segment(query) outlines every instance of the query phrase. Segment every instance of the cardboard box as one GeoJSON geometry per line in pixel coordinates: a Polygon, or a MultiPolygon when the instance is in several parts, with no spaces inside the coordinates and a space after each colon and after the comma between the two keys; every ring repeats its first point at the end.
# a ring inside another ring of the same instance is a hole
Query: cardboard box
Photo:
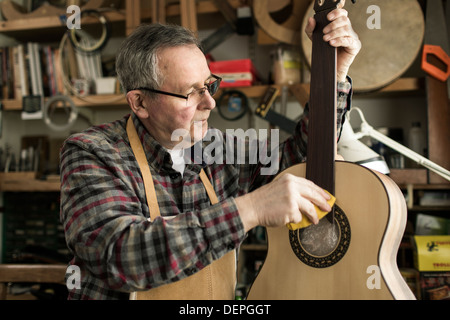
{"type": "Polygon", "coordinates": [[[252,86],[259,77],[257,72],[251,60],[249,59],[242,59],[238,60],[216,61],[209,62],[210,72],[223,78],[221,85],[222,88],[229,87],[239,87],[252,86]]]}
{"type": "Polygon", "coordinates": [[[103,78],[99,78],[95,79],[96,89],[96,94],[112,94],[115,92],[116,84],[116,77],[101,77],[103,78]]]}
{"type": "Polygon", "coordinates": [[[416,269],[420,271],[420,277],[421,299],[426,300],[450,300],[450,236],[446,235],[428,235],[424,236],[416,235],[414,237],[416,250],[415,251],[415,261],[416,269]]]}
{"type": "Polygon", "coordinates": [[[443,273],[435,272],[421,272],[420,274],[421,300],[450,300],[450,272],[441,272],[443,273]]]}
{"type": "Polygon", "coordinates": [[[415,256],[415,262],[417,270],[424,272],[435,272],[450,271],[450,236],[446,235],[427,235],[423,236],[419,235],[414,235],[416,249],[415,256]]]}

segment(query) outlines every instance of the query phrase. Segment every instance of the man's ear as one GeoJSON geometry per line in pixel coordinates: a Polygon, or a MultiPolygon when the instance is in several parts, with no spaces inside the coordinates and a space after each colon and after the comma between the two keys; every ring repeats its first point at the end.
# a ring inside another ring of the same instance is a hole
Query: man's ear
{"type": "Polygon", "coordinates": [[[126,98],[129,105],[133,112],[140,118],[148,118],[148,112],[144,104],[145,104],[145,95],[139,90],[131,90],[133,91],[129,91],[126,95],[126,98]]]}

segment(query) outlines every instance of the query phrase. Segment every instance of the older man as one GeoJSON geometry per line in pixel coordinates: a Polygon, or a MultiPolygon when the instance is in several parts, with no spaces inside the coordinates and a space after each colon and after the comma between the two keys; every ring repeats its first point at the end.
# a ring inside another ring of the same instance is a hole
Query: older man
{"type": "MultiPolygon", "coordinates": [[[[203,139],[208,132],[208,118],[215,105],[213,97],[222,80],[211,73],[198,39],[189,31],[179,26],[153,24],[141,26],[125,40],[118,53],[116,66],[118,75],[132,113],[121,120],[91,128],[67,139],[61,152],[61,214],[68,246],[74,256],[71,263],[81,269],[81,285],[70,290],[70,299],[128,299],[131,292],[146,292],[148,299],[171,298],[204,298],[233,299],[235,276],[235,250],[243,241],[247,232],[257,226],[280,226],[290,222],[298,223],[304,215],[314,223],[319,222],[313,205],[327,211],[331,209],[327,202],[330,196],[315,184],[303,178],[287,175],[273,182],[274,175],[261,175],[262,163],[250,163],[247,156],[245,163],[208,161],[206,154],[195,155],[194,149],[206,150],[211,142],[203,139]],[[174,132],[184,132],[182,139],[174,139],[174,132]]],[[[348,69],[360,48],[360,42],[352,29],[345,10],[337,9],[329,14],[330,23],[324,30],[324,40],[338,48],[338,126],[349,105],[351,85],[346,78],[348,69]]],[[[279,146],[279,168],[282,169],[305,160],[308,121],[305,115],[299,122],[294,134],[279,146]]],[[[310,35],[316,23],[311,19],[305,31],[310,35]]],[[[223,133],[223,151],[228,137],[223,133]]]]}

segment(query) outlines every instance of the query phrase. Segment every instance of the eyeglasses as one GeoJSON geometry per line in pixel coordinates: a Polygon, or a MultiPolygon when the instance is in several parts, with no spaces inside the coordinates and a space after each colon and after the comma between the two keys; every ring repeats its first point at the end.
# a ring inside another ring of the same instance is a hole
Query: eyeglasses
{"type": "Polygon", "coordinates": [[[186,95],[182,95],[168,92],[154,89],[146,87],[140,87],[133,89],[127,91],[138,90],[144,90],[160,94],[162,94],[185,99],[187,106],[193,106],[199,104],[203,98],[205,94],[206,90],[208,90],[209,94],[212,96],[218,91],[222,78],[218,76],[212,74],[210,80],[209,78],[210,83],[205,83],[205,86],[201,88],[195,90],[186,95]]]}

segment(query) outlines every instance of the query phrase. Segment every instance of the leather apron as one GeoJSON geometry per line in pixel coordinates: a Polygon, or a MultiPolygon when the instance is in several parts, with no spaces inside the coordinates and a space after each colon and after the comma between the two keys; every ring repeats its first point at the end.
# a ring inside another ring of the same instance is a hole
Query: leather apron
{"type": "MultiPolygon", "coordinates": [[[[178,281],[145,291],[138,291],[130,294],[130,300],[209,300],[213,299],[224,300],[233,300],[235,295],[236,273],[236,262],[235,251],[233,250],[193,275],[178,281]]],[[[131,115],[127,122],[127,132],[133,152],[135,156],[143,176],[145,191],[150,214],[151,221],[154,221],[160,214],[158,203],[151,173],[143,148],[138,136],[131,115]]],[[[218,199],[211,183],[202,168],[200,174],[200,178],[210,199],[211,205],[218,203],[218,199]]]]}

